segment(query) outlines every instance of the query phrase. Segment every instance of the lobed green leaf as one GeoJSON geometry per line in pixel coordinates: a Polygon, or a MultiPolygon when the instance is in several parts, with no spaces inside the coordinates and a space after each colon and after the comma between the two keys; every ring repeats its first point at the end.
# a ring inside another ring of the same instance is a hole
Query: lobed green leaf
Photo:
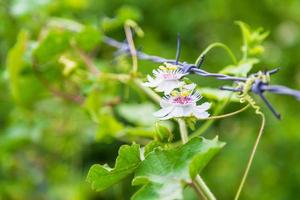
{"type": "Polygon", "coordinates": [[[230,97],[230,101],[233,102],[239,102],[239,99],[236,94],[232,94],[232,92],[228,91],[223,91],[218,89],[205,87],[198,89],[198,90],[202,96],[208,99],[220,101],[227,101],[230,97]]]}
{"type": "Polygon", "coordinates": [[[50,60],[61,54],[67,49],[70,47],[70,40],[73,34],[71,32],[63,30],[55,29],[53,29],[48,32],[46,36],[38,45],[34,51],[33,54],[40,64],[41,63],[45,63],[50,60]]]}
{"type": "Polygon", "coordinates": [[[255,64],[259,63],[259,60],[254,58],[248,58],[250,59],[243,60],[236,65],[232,65],[225,67],[222,71],[221,69],[220,73],[227,74],[231,75],[240,76],[246,77],[255,64]]]}
{"type": "Polygon", "coordinates": [[[80,48],[86,51],[90,51],[98,45],[101,41],[102,36],[100,31],[99,31],[95,28],[91,26],[85,26],[75,37],[76,45],[80,48]]]}
{"type": "Polygon", "coordinates": [[[202,138],[192,138],[189,142],[178,148],[168,149],[157,148],[146,156],[145,161],[144,159],[136,170],[133,185],[144,185],[139,191],[134,194],[132,198],[133,200],[148,199],[183,199],[183,185],[191,182],[195,177],[207,164],[213,157],[224,145],[224,143],[219,141],[217,137],[215,139],[209,140],[202,138]]]}
{"type": "Polygon", "coordinates": [[[140,163],[140,148],[138,144],[132,144],[131,146],[125,145],[121,146],[119,150],[119,154],[116,160],[115,168],[111,168],[106,165],[102,165],[96,164],[91,167],[88,173],[87,180],[91,185],[93,189],[97,191],[101,191],[117,183],[129,175],[133,173],[140,163]]]}
{"type": "Polygon", "coordinates": [[[118,114],[128,121],[134,124],[142,126],[153,126],[154,122],[155,124],[156,119],[153,115],[153,114],[156,110],[156,108],[153,104],[149,103],[135,104],[127,104],[123,103],[119,105],[118,104],[117,110],[118,114]]]}

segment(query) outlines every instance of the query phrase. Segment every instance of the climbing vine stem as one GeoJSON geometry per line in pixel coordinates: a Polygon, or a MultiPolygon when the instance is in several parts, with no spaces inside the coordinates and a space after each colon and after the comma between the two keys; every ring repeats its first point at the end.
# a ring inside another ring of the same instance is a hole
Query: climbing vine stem
{"type": "Polygon", "coordinates": [[[217,42],[215,43],[214,43],[208,46],[199,56],[196,60],[195,64],[197,65],[201,60],[208,52],[214,48],[219,47],[219,48],[223,48],[229,55],[231,59],[234,64],[237,64],[237,60],[235,56],[228,46],[222,43],[217,42]]]}
{"type": "Polygon", "coordinates": [[[134,43],[132,34],[131,30],[131,26],[128,24],[127,23],[124,27],[126,38],[129,45],[129,48],[132,59],[132,64],[133,68],[132,71],[135,76],[138,70],[138,62],[137,53],[134,43]]]}
{"type": "MultiPolygon", "coordinates": [[[[201,190],[198,192],[204,195],[204,199],[211,200],[216,200],[215,196],[213,194],[208,187],[204,181],[200,176],[201,175],[197,175],[194,181],[193,182],[194,186],[195,185],[197,186],[194,188],[198,188],[201,190]]],[[[180,132],[182,143],[184,144],[188,142],[188,133],[185,121],[181,118],[178,118],[177,121],[179,125],[180,132]]]]}
{"type": "Polygon", "coordinates": [[[234,200],[238,200],[242,190],[252,164],[257,148],[258,145],[262,135],[265,125],[265,115],[261,112],[259,112],[258,115],[260,115],[262,120],[261,123],[260,129],[257,137],[252,150],[245,170],[241,181],[240,183],[236,194],[234,200]]]}

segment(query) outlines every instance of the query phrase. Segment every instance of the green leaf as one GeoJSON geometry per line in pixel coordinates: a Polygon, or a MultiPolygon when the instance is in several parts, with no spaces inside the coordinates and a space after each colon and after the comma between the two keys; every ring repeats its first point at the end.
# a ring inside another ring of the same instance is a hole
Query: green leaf
{"type": "Polygon", "coordinates": [[[127,145],[125,145],[121,146],[119,150],[119,154],[116,160],[115,168],[111,168],[106,165],[102,165],[96,164],[91,167],[88,173],[87,180],[91,185],[93,189],[97,191],[101,191],[117,183],[129,175],[133,173],[140,163],[140,148],[138,144],[132,144],[131,146],[127,145]]]}
{"type": "Polygon", "coordinates": [[[162,124],[161,122],[156,122],[155,125],[155,134],[154,136],[156,140],[163,142],[170,142],[172,141],[174,136],[173,135],[170,129],[162,124]]]}
{"type": "Polygon", "coordinates": [[[120,104],[117,108],[117,110],[118,114],[129,122],[137,125],[146,126],[151,126],[155,123],[156,119],[153,115],[153,114],[156,110],[156,108],[153,104],[149,103],[143,103],[141,104],[120,104]]]}
{"type": "Polygon", "coordinates": [[[12,0],[11,11],[11,12],[13,15],[20,16],[32,13],[37,10],[41,10],[44,7],[48,5],[51,1],[49,0],[38,0],[40,1],[32,0],[14,0],[13,2],[12,0]]]}
{"type": "Polygon", "coordinates": [[[251,30],[250,26],[244,22],[238,21],[235,23],[240,27],[243,37],[243,43],[242,50],[244,55],[247,55],[254,56],[262,54],[264,51],[264,47],[261,45],[264,40],[266,39],[269,34],[269,32],[268,31],[264,31],[263,28],[258,28],[254,30],[251,30]]]}
{"type": "Polygon", "coordinates": [[[251,37],[251,31],[249,25],[241,21],[236,21],[235,23],[239,26],[240,30],[241,30],[244,41],[244,45],[248,45],[249,41],[250,43],[251,37]]]}
{"type": "Polygon", "coordinates": [[[96,89],[92,89],[94,90],[90,91],[84,103],[84,108],[86,109],[90,116],[92,120],[98,124],[98,129],[96,133],[96,140],[99,141],[109,141],[115,137],[117,136],[117,134],[124,130],[124,125],[116,119],[112,110],[110,107],[105,107],[103,100],[103,95],[101,95],[101,91],[96,89]]]}
{"type": "Polygon", "coordinates": [[[96,47],[100,42],[102,37],[101,33],[95,28],[91,26],[85,26],[75,37],[75,41],[77,46],[82,49],[86,51],[89,51],[96,47]]]}
{"type": "Polygon", "coordinates": [[[100,108],[104,107],[103,106],[103,102],[102,98],[103,98],[101,94],[100,96],[100,90],[92,89],[91,90],[88,94],[86,99],[85,100],[83,107],[84,105],[84,107],[90,115],[93,121],[98,123],[99,122],[100,108]]]}
{"type": "Polygon", "coordinates": [[[142,16],[138,8],[131,6],[129,6],[125,5],[118,9],[117,13],[117,17],[120,22],[123,23],[127,20],[130,19],[130,20],[139,21],[142,17],[142,16]]]}
{"type": "Polygon", "coordinates": [[[139,10],[135,7],[125,5],[127,6],[123,6],[117,10],[116,16],[115,18],[111,18],[105,17],[101,20],[101,26],[104,31],[110,31],[120,27],[124,25],[127,20],[140,21],[142,15],[141,14],[139,10]]]}
{"type": "Polygon", "coordinates": [[[164,144],[156,140],[153,140],[147,144],[144,149],[144,156],[146,156],[154,150],[154,149],[159,148],[164,146],[164,144]]]}
{"type": "Polygon", "coordinates": [[[220,73],[232,75],[239,76],[247,76],[248,72],[252,69],[255,64],[259,63],[259,60],[254,58],[243,60],[235,66],[236,65],[232,65],[225,67],[222,71],[221,69],[220,73]]]}
{"type": "Polygon", "coordinates": [[[223,91],[219,89],[211,88],[200,88],[198,90],[202,96],[208,99],[220,101],[227,101],[230,96],[231,96],[230,101],[233,102],[239,102],[239,98],[234,93],[232,96],[232,92],[227,91],[223,91]]]}
{"type": "Polygon", "coordinates": [[[50,60],[57,57],[58,55],[63,53],[66,49],[70,47],[70,41],[72,34],[71,32],[58,29],[52,29],[47,33],[46,37],[42,40],[34,51],[33,53],[39,63],[45,63],[50,60]]]}
{"type": "Polygon", "coordinates": [[[24,63],[24,56],[26,49],[26,48],[28,41],[28,32],[27,32],[23,30],[18,35],[17,41],[13,48],[8,52],[6,63],[9,75],[10,84],[10,88],[12,95],[16,102],[20,103],[21,99],[19,92],[20,92],[20,74],[25,64],[24,63]]]}
{"type": "Polygon", "coordinates": [[[99,140],[111,139],[114,137],[116,137],[118,133],[120,133],[124,128],[123,124],[118,121],[113,115],[113,114],[104,110],[103,111],[98,118],[98,122],[99,126],[96,135],[96,140],[101,141],[99,140]]]}
{"type": "Polygon", "coordinates": [[[190,118],[186,118],[185,121],[187,125],[187,127],[191,129],[193,132],[195,130],[195,126],[197,121],[197,118],[193,117],[188,117],[190,118]]]}
{"type": "Polygon", "coordinates": [[[212,158],[224,145],[224,143],[219,141],[217,137],[212,140],[208,140],[203,138],[194,138],[179,148],[165,150],[160,148],[157,148],[146,156],[145,161],[144,159],[136,170],[133,185],[138,185],[143,184],[144,186],[137,192],[136,192],[132,198],[133,200],[158,199],[182,199],[183,187],[183,183],[190,183],[195,177],[206,165],[212,158]]]}

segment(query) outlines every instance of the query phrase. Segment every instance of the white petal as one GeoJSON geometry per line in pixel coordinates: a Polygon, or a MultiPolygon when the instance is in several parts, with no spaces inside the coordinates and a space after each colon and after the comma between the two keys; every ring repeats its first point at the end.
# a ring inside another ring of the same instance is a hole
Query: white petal
{"type": "Polygon", "coordinates": [[[173,117],[171,118],[184,117],[184,112],[182,106],[178,106],[174,107],[174,108],[170,113],[169,115],[173,117]]]}
{"type": "Polygon", "coordinates": [[[166,100],[162,99],[160,102],[160,106],[163,108],[171,106],[173,104],[170,103],[166,100]]]}
{"type": "Polygon", "coordinates": [[[168,83],[167,85],[166,81],[162,81],[160,84],[159,83],[155,89],[157,92],[164,92],[166,88],[167,86],[168,88],[168,83]]]}
{"type": "Polygon", "coordinates": [[[196,86],[196,84],[194,83],[186,85],[183,87],[188,90],[194,90],[196,86]]]}
{"type": "Polygon", "coordinates": [[[190,105],[186,106],[182,106],[183,112],[183,116],[188,117],[192,115],[194,107],[193,105],[190,105]]]}
{"type": "Polygon", "coordinates": [[[141,84],[145,87],[155,87],[157,86],[150,82],[145,82],[141,84]]]}
{"type": "Polygon", "coordinates": [[[174,89],[181,87],[184,83],[185,82],[181,82],[176,80],[171,80],[173,81],[165,81],[165,85],[163,86],[165,86],[164,91],[165,95],[167,95],[171,93],[174,89]]]}
{"type": "Polygon", "coordinates": [[[211,107],[211,103],[206,102],[202,104],[197,106],[197,109],[200,110],[206,111],[207,110],[211,107]]]}
{"type": "Polygon", "coordinates": [[[182,87],[185,83],[186,82],[181,81],[177,81],[177,85],[176,88],[182,87]]]}
{"type": "Polygon", "coordinates": [[[152,73],[156,76],[160,75],[162,72],[162,71],[158,69],[159,70],[153,70],[152,73]]]}
{"type": "Polygon", "coordinates": [[[186,74],[182,73],[178,73],[177,75],[176,73],[176,78],[179,79],[180,79],[184,76],[188,74],[184,73],[186,74]]]}
{"type": "Polygon", "coordinates": [[[158,119],[163,120],[167,120],[173,118],[173,116],[169,114],[169,115],[164,116],[166,117],[161,117],[158,119]]]}
{"type": "Polygon", "coordinates": [[[194,111],[193,113],[196,118],[201,119],[205,119],[209,117],[211,115],[209,113],[205,111],[206,112],[202,112],[194,111]]]}
{"type": "Polygon", "coordinates": [[[155,80],[152,76],[148,75],[147,76],[148,81],[156,84],[159,84],[162,80],[156,77],[155,80]]]}
{"type": "Polygon", "coordinates": [[[165,120],[173,118],[184,117],[189,117],[193,115],[193,109],[196,107],[192,106],[178,106],[174,107],[173,105],[172,109],[173,108],[168,114],[163,117],[160,117],[161,120],[165,120]]]}
{"type": "Polygon", "coordinates": [[[166,96],[167,95],[170,94],[171,91],[176,88],[176,85],[177,83],[173,81],[167,81],[165,80],[163,81],[159,84],[158,85],[155,90],[159,92],[164,92],[166,96]]]}
{"type": "Polygon", "coordinates": [[[195,106],[193,110],[193,114],[196,118],[200,119],[204,119],[209,117],[210,114],[207,112],[206,111],[210,106],[210,104],[209,103],[205,103],[199,106],[195,106]]]}
{"type": "Polygon", "coordinates": [[[149,75],[147,76],[148,82],[143,83],[143,86],[150,87],[157,87],[161,82],[161,80],[157,78],[155,79],[154,79],[149,75]]]}
{"type": "Polygon", "coordinates": [[[160,118],[164,117],[170,113],[173,109],[175,107],[170,106],[168,107],[163,108],[158,111],[152,114],[155,115],[153,116],[160,118]]]}
{"type": "Polygon", "coordinates": [[[178,84],[171,82],[169,84],[165,84],[164,93],[166,95],[170,94],[175,88],[178,88],[176,87],[177,85],[178,84]]]}

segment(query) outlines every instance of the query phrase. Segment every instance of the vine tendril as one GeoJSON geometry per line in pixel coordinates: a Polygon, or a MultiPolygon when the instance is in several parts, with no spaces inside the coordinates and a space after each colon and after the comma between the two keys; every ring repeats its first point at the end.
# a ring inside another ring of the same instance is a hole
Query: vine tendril
{"type": "Polygon", "coordinates": [[[260,115],[262,119],[260,128],[259,132],[257,136],[253,147],[245,170],[241,181],[240,183],[236,194],[234,200],[238,200],[248,175],[253,162],[254,157],[261,137],[265,126],[265,115],[261,112],[260,111],[258,115],[260,115]]]}
{"type": "Polygon", "coordinates": [[[251,107],[255,110],[255,113],[260,115],[263,114],[260,107],[253,98],[253,97],[249,96],[251,95],[248,93],[252,91],[252,87],[255,82],[259,80],[260,81],[264,83],[268,83],[270,80],[269,74],[267,73],[258,72],[258,73],[251,76],[244,82],[240,82],[238,83],[238,87],[241,88],[241,94],[239,95],[240,101],[241,103],[248,102],[251,107]]]}

